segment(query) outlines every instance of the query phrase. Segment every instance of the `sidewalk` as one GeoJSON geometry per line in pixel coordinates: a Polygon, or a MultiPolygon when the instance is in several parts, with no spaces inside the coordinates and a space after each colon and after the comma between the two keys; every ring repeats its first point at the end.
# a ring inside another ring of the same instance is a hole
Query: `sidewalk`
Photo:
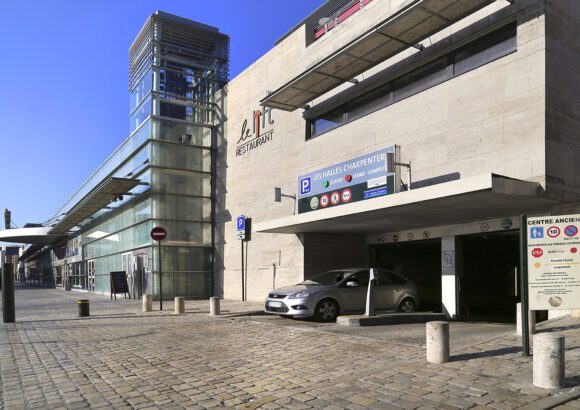
{"type": "Polygon", "coordinates": [[[210,318],[208,300],[186,301],[186,315],[172,315],[173,303],[164,301],[164,312],[141,313],[139,300],[121,299],[112,301],[106,296],[46,289],[17,289],[17,324],[0,325],[0,408],[12,409],[29,408],[274,408],[378,409],[543,408],[580,409],[580,318],[562,318],[538,326],[538,331],[558,331],[566,336],[566,388],[557,392],[532,386],[532,359],[522,357],[520,339],[511,334],[451,352],[453,361],[442,365],[426,364],[424,348],[360,335],[331,332],[332,327],[307,327],[276,317],[266,321],[255,315],[262,309],[262,303],[222,301],[222,317],[210,318]],[[76,298],[90,298],[91,318],[77,318],[76,298]]]}

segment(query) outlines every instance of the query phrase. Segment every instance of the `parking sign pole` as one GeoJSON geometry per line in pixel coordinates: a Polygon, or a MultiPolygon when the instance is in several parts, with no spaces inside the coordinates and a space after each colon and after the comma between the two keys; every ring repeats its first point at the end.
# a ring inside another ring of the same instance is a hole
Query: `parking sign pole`
{"type": "Polygon", "coordinates": [[[241,285],[242,301],[245,301],[244,282],[244,241],[243,239],[240,241],[241,245],[241,285]]]}
{"type": "Polygon", "coordinates": [[[527,247],[527,215],[520,215],[520,284],[521,306],[522,345],[523,349],[523,356],[527,357],[530,355],[529,338],[529,321],[528,317],[529,313],[528,290],[528,269],[527,256],[528,252],[527,247]]]}

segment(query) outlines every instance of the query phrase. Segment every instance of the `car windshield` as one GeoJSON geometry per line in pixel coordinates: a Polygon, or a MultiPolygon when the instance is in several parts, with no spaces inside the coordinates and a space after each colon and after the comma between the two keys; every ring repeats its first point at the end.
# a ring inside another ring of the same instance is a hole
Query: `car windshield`
{"type": "Polygon", "coordinates": [[[346,277],[352,274],[354,271],[346,270],[335,270],[322,273],[309,279],[299,283],[298,285],[332,285],[340,282],[346,277]]]}

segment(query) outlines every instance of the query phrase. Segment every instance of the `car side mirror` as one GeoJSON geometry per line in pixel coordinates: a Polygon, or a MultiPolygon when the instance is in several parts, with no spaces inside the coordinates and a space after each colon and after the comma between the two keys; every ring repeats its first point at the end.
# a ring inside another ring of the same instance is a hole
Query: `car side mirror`
{"type": "Polygon", "coordinates": [[[358,287],[359,285],[359,283],[355,281],[347,281],[346,286],[349,287],[358,287]]]}

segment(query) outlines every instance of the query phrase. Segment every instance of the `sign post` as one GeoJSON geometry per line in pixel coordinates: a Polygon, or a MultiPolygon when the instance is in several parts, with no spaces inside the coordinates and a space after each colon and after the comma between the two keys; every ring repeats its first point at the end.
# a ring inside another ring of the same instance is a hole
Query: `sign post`
{"type": "Polygon", "coordinates": [[[529,312],[528,293],[528,282],[527,249],[527,215],[521,215],[520,218],[520,289],[522,340],[523,356],[527,357],[530,355],[529,332],[529,327],[528,316],[529,312]]]}
{"type": "Polygon", "coordinates": [[[158,242],[158,258],[159,280],[159,285],[160,307],[161,312],[163,308],[162,301],[163,303],[162,282],[161,256],[161,241],[165,239],[167,234],[166,230],[162,227],[154,227],[151,231],[150,235],[152,239],[158,242]]]}
{"type": "Polygon", "coordinates": [[[241,293],[242,301],[245,301],[245,286],[244,263],[244,251],[245,229],[245,223],[246,219],[244,215],[237,216],[237,239],[241,241],[241,293]]]}

